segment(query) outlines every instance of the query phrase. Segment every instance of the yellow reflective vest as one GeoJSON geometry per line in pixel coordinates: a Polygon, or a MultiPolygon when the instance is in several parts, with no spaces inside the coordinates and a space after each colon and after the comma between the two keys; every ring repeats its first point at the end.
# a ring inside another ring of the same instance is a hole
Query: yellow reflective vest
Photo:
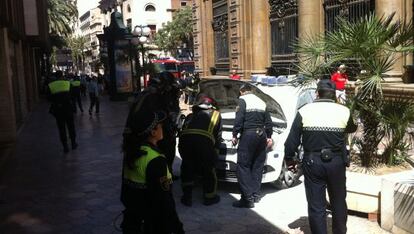
{"type": "Polygon", "coordinates": [[[50,90],[51,94],[55,94],[65,92],[69,92],[70,90],[70,82],[65,80],[55,80],[57,81],[50,82],[48,85],[48,86],[50,90]]]}
{"type": "MultiPolygon", "coordinates": [[[[134,163],[134,164],[132,168],[128,166],[124,166],[123,177],[125,179],[137,185],[140,185],[140,187],[145,187],[147,181],[146,176],[146,170],[149,163],[154,159],[158,157],[165,157],[164,155],[153,149],[149,146],[140,146],[140,150],[146,152],[146,154],[137,159],[134,163]]],[[[166,168],[167,173],[167,177],[170,181],[172,179],[172,175],[169,170],[167,166],[166,168]]]]}

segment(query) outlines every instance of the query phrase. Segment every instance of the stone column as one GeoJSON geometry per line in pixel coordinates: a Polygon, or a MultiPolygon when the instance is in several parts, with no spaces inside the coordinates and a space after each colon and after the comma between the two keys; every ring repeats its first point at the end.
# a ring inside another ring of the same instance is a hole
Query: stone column
{"type": "MultiPolygon", "coordinates": [[[[378,16],[380,17],[384,16],[388,16],[394,13],[395,13],[394,20],[393,18],[394,21],[401,20],[405,20],[406,4],[407,2],[411,2],[412,4],[412,0],[406,1],[408,0],[376,0],[375,4],[377,17],[378,16]]],[[[403,54],[399,53],[395,55],[397,59],[391,71],[387,73],[388,78],[401,78],[401,76],[404,70],[403,71],[403,67],[405,60],[403,54]]]]}
{"type": "MultiPolygon", "coordinates": [[[[0,64],[2,64],[0,67],[0,93],[3,95],[0,95],[0,106],[3,111],[0,112],[0,153],[5,149],[10,148],[15,141],[16,137],[16,133],[15,112],[12,89],[11,76],[11,71],[9,57],[9,42],[7,29],[3,28],[0,28],[0,64]]],[[[1,160],[1,153],[0,155],[0,162],[1,160]]]]}
{"type": "Polygon", "coordinates": [[[270,32],[269,9],[269,5],[268,1],[252,1],[252,6],[251,19],[251,32],[250,37],[252,38],[251,55],[251,67],[250,72],[253,74],[264,74],[266,71],[266,67],[270,67],[270,54],[271,50],[270,43],[270,32]]]}
{"type": "Polygon", "coordinates": [[[324,12],[322,4],[322,0],[298,0],[298,35],[299,39],[303,38],[307,36],[311,36],[316,35],[324,31],[324,12]]]}
{"type": "Polygon", "coordinates": [[[197,28],[197,37],[194,42],[196,62],[201,70],[201,77],[211,76],[210,67],[214,67],[214,35],[211,23],[213,18],[212,9],[212,1],[198,0],[193,2],[194,5],[195,25],[194,27],[197,28]]]}

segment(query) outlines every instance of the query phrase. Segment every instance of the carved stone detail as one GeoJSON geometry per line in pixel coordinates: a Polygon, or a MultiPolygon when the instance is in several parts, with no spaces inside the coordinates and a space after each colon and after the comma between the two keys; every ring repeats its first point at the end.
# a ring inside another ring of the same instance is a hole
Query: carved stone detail
{"type": "Polygon", "coordinates": [[[212,23],[213,29],[214,31],[225,32],[228,30],[228,16],[229,15],[225,14],[214,18],[213,22],[212,23]]]}
{"type": "Polygon", "coordinates": [[[298,4],[297,5],[297,0],[268,0],[270,7],[270,15],[274,15],[279,18],[283,18],[285,17],[288,10],[293,8],[297,8],[298,4]]]}

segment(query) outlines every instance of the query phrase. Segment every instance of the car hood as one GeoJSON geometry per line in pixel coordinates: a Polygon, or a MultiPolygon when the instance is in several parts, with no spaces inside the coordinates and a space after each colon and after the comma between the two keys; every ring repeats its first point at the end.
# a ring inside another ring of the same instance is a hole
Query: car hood
{"type": "Polygon", "coordinates": [[[235,110],[238,104],[239,94],[239,90],[242,85],[247,85],[251,87],[253,95],[254,94],[266,103],[268,111],[269,111],[272,117],[277,118],[281,120],[286,121],[285,115],[279,103],[274,99],[260,90],[259,88],[254,85],[244,81],[235,80],[227,79],[213,79],[209,80],[205,80],[201,81],[199,85],[200,89],[200,93],[203,93],[216,100],[221,111],[225,111],[231,109],[235,110]]]}

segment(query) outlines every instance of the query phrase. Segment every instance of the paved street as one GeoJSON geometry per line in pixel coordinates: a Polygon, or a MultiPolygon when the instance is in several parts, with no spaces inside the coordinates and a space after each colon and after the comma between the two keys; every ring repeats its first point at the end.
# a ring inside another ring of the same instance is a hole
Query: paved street
{"type": "MultiPolygon", "coordinates": [[[[52,116],[48,114],[48,104],[42,101],[27,120],[19,135],[14,155],[0,170],[0,233],[5,234],[34,233],[68,233],[93,234],[120,233],[117,229],[121,219],[119,215],[123,208],[119,201],[121,162],[121,144],[122,132],[128,107],[127,103],[105,101],[101,103],[102,109],[100,115],[90,117],[88,113],[77,114],[76,119],[79,148],[65,155],[62,151],[55,122],[52,116]]],[[[253,209],[235,209],[230,204],[239,197],[237,184],[219,183],[219,189],[222,200],[218,205],[206,207],[201,204],[201,192],[198,188],[194,193],[195,200],[192,208],[184,207],[178,202],[177,207],[187,233],[201,234],[206,233],[285,233],[299,227],[306,233],[310,233],[307,221],[306,203],[303,183],[289,190],[277,190],[269,185],[264,186],[265,198],[253,209]]],[[[381,230],[376,222],[371,222],[362,217],[350,215],[348,223],[349,233],[388,233],[381,230]]],[[[174,190],[177,202],[180,195],[180,183],[176,180],[174,190]]]]}

